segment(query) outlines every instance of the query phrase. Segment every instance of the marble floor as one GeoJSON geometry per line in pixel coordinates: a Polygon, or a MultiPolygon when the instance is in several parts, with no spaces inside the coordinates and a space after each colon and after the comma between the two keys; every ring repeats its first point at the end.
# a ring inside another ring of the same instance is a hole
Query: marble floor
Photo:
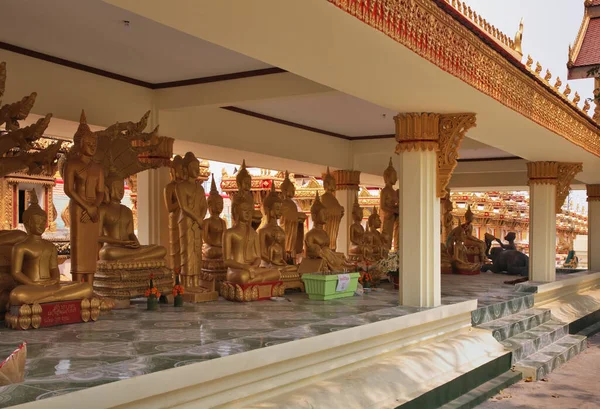
{"type": "MultiPolygon", "coordinates": [[[[252,303],[235,303],[222,300],[200,304],[186,304],[182,309],[163,304],[157,312],[145,311],[145,303],[138,303],[125,310],[116,310],[104,315],[96,323],[85,323],[27,331],[25,332],[0,328],[0,357],[8,356],[23,340],[28,342],[28,354],[25,383],[0,388],[0,408],[54,396],[123,379],[234,354],[409,314],[420,309],[398,306],[398,294],[387,283],[366,295],[330,301],[311,301],[302,293],[286,294],[286,301],[267,301],[252,303]]],[[[442,304],[450,304],[478,298],[480,309],[524,297],[523,293],[515,292],[515,286],[503,284],[507,276],[487,273],[477,276],[442,276],[442,304]]]]}

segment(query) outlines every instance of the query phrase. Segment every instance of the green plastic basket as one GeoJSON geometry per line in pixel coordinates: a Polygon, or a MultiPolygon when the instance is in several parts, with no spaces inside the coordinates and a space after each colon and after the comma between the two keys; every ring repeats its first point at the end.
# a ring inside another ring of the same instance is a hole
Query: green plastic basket
{"type": "Polygon", "coordinates": [[[333,275],[302,274],[302,279],[305,285],[305,290],[311,300],[329,300],[353,296],[357,288],[360,273],[356,272],[354,273],[349,273],[350,277],[350,282],[346,291],[342,292],[336,292],[336,288],[338,283],[338,275],[333,275]]]}

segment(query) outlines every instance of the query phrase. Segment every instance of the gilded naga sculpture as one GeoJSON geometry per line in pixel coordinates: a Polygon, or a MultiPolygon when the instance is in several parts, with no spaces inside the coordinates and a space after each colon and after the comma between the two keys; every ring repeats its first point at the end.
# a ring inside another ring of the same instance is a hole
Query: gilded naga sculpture
{"type": "Polygon", "coordinates": [[[295,261],[297,254],[302,252],[302,245],[303,229],[304,223],[307,218],[303,212],[299,211],[297,205],[293,199],[295,195],[295,187],[290,178],[288,171],[286,171],[284,179],[280,186],[282,197],[281,216],[280,223],[285,233],[285,243],[286,259],[295,261]]]}
{"type": "Polygon", "coordinates": [[[393,188],[396,183],[397,183],[398,179],[397,173],[390,158],[389,164],[383,174],[385,185],[380,194],[380,207],[382,222],[382,233],[386,241],[388,249],[392,248],[397,251],[397,245],[399,230],[399,191],[393,188]]]}
{"type": "Polygon", "coordinates": [[[327,209],[321,201],[317,191],[315,199],[311,207],[311,216],[314,227],[305,234],[305,253],[306,259],[301,263],[300,268],[302,273],[309,272],[342,272],[353,268],[355,266],[346,260],[343,254],[337,253],[331,249],[331,241],[328,233],[325,229],[327,217],[327,209]],[[312,263],[311,260],[316,260],[318,263],[312,263]]]}
{"type": "Polygon", "coordinates": [[[358,202],[358,197],[356,197],[353,205],[352,214],[353,222],[349,229],[350,242],[351,242],[348,253],[351,260],[356,261],[363,261],[367,256],[365,253],[366,249],[364,240],[365,230],[362,224],[364,213],[358,202]]]}
{"type": "Polygon", "coordinates": [[[326,210],[325,217],[325,228],[330,240],[330,248],[335,251],[337,247],[337,240],[340,224],[345,212],[344,207],[340,204],[335,195],[336,189],[336,182],[334,177],[332,176],[328,167],[326,173],[323,178],[323,186],[325,191],[320,201],[326,210]]]}
{"type": "Polygon", "coordinates": [[[177,200],[176,189],[177,184],[184,180],[183,159],[180,155],[175,155],[171,162],[170,173],[171,181],[165,186],[164,193],[164,198],[168,215],[169,243],[169,254],[168,259],[170,267],[177,271],[181,268],[181,264],[178,222],[181,210],[177,200]]]}
{"type": "Polygon", "coordinates": [[[268,268],[274,268],[278,270],[282,273],[295,271],[299,270],[297,265],[288,265],[285,260],[285,231],[278,225],[278,220],[281,216],[282,210],[282,200],[275,191],[274,184],[271,184],[271,190],[267,196],[263,201],[262,209],[263,217],[263,223],[262,227],[258,229],[260,253],[262,261],[261,266],[268,268]]]}
{"type": "Polygon", "coordinates": [[[102,229],[101,235],[98,240],[102,245],[99,254],[99,260],[112,262],[117,261],[128,261],[138,263],[143,263],[150,260],[163,260],[167,252],[164,247],[157,245],[141,245],[134,232],[134,226],[133,215],[131,209],[121,203],[124,193],[124,180],[119,177],[113,177],[106,180],[107,190],[104,203],[99,207],[99,223],[102,229]]]}
{"type": "Polygon", "coordinates": [[[70,250],[72,281],[79,282],[83,280],[89,283],[93,283],[96,266],[98,247],[98,239],[100,230],[99,221],[99,207],[104,198],[104,170],[93,158],[97,151],[97,136],[91,130],[87,124],[85,113],[82,111],[78,129],[74,136],[74,147],[78,148],[67,156],[64,167],[64,190],[69,199],[69,215],[71,223],[70,232],[71,245],[70,250]]]}
{"type": "Polygon", "coordinates": [[[29,207],[23,212],[22,220],[28,234],[24,240],[14,245],[12,254],[11,273],[18,285],[10,294],[10,306],[17,306],[28,304],[87,299],[92,297],[93,293],[92,285],[86,282],[65,284],[60,283],[56,246],[52,242],[42,239],[42,235],[46,229],[47,215],[38,204],[36,192],[32,191],[30,196],[31,200],[29,207]]]}
{"type": "Polygon", "coordinates": [[[202,261],[202,226],[204,218],[207,212],[207,203],[203,186],[196,181],[199,175],[199,161],[191,151],[185,154],[182,165],[187,178],[176,185],[176,194],[178,203],[181,211],[178,223],[180,251],[181,264],[180,277],[182,285],[189,288],[199,286],[199,280],[201,275],[202,261]]]}
{"type": "Polygon", "coordinates": [[[223,260],[223,235],[227,227],[226,221],[220,217],[224,206],[224,201],[218,190],[215,182],[214,175],[212,175],[211,188],[207,201],[208,209],[210,216],[202,221],[202,226],[203,248],[202,247],[203,263],[202,271],[215,277],[216,281],[216,285],[225,280],[226,270],[223,260]]]}

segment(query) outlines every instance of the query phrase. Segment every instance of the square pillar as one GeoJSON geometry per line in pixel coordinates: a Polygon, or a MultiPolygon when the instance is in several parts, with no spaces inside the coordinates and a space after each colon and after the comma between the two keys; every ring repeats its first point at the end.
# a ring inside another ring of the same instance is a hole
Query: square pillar
{"type": "Polygon", "coordinates": [[[600,185],[596,184],[597,185],[587,185],[588,217],[588,269],[594,271],[600,271],[600,185]]]}
{"type": "Polygon", "coordinates": [[[352,217],[352,211],[355,199],[358,193],[360,180],[360,171],[348,170],[336,170],[331,173],[336,182],[336,198],[345,211],[340,223],[336,251],[345,253],[346,257],[351,243],[350,240],[349,229],[353,222],[352,217]]]}
{"type": "Polygon", "coordinates": [[[400,155],[399,178],[399,220],[400,228],[398,241],[400,265],[400,300],[403,305],[422,307],[433,307],[441,304],[440,198],[446,195],[446,187],[457,164],[458,149],[467,130],[475,125],[475,114],[466,114],[407,113],[396,116],[396,153],[400,155]]]}
{"type": "Polygon", "coordinates": [[[170,181],[170,170],[166,167],[155,169],[151,169],[141,172],[137,176],[137,206],[138,228],[138,238],[141,244],[159,244],[169,249],[168,224],[168,216],[164,201],[163,191],[165,187],[170,181]]]}

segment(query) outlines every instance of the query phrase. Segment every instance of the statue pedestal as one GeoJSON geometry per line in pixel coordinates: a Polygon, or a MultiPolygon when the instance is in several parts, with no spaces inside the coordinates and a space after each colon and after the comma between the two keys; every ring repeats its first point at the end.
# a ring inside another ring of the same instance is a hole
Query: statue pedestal
{"type": "Polygon", "coordinates": [[[222,259],[203,259],[202,273],[211,275],[215,280],[215,288],[220,288],[221,283],[226,280],[227,270],[222,259]]]}
{"type": "Polygon", "coordinates": [[[305,289],[301,274],[300,274],[299,270],[295,271],[285,272],[283,270],[281,273],[281,279],[285,285],[285,289],[293,288],[297,288],[303,293],[305,289]]]}
{"type": "Polygon", "coordinates": [[[26,330],[30,328],[36,329],[42,327],[46,327],[92,321],[96,321],[100,313],[100,300],[96,298],[91,299],[75,300],[58,302],[16,306],[11,306],[10,311],[6,313],[5,320],[6,326],[13,329],[26,330]]]}
{"type": "Polygon", "coordinates": [[[172,290],[174,282],[173,272],[167,268],[165,260],[155,260],[151,261],[130,261],[124,262],[102,261],[98,261],[97,266],[97,271],[94,278],[94,292],[100,296],[114,299],[116,303],[115,308],[126,308],[129,304],[130,299],[138,297],[144,297],[144,294],[149,285],[150,276],[152,273],[154,286],[162,293],[169,294],[172,290]]]}
{"type": "Polygon", "coordinates": [[[269,299],[272,297],[280,297],[284,295],[286,286],[282,281],[277,281],[257,283],[239,284],[226,281],[221,284],[220,290],[221,296],[230,301],[245,302],[265,300],[269,299]]]}
{"type": "Polygon", "coordinates": [[[183,297],[184,302],[198,303],[203,302],[214,301],[218,300],[219,294],[217,291],[211,291],[205,288],[199,287],[192,288],[186,288],[183,297]]]}

